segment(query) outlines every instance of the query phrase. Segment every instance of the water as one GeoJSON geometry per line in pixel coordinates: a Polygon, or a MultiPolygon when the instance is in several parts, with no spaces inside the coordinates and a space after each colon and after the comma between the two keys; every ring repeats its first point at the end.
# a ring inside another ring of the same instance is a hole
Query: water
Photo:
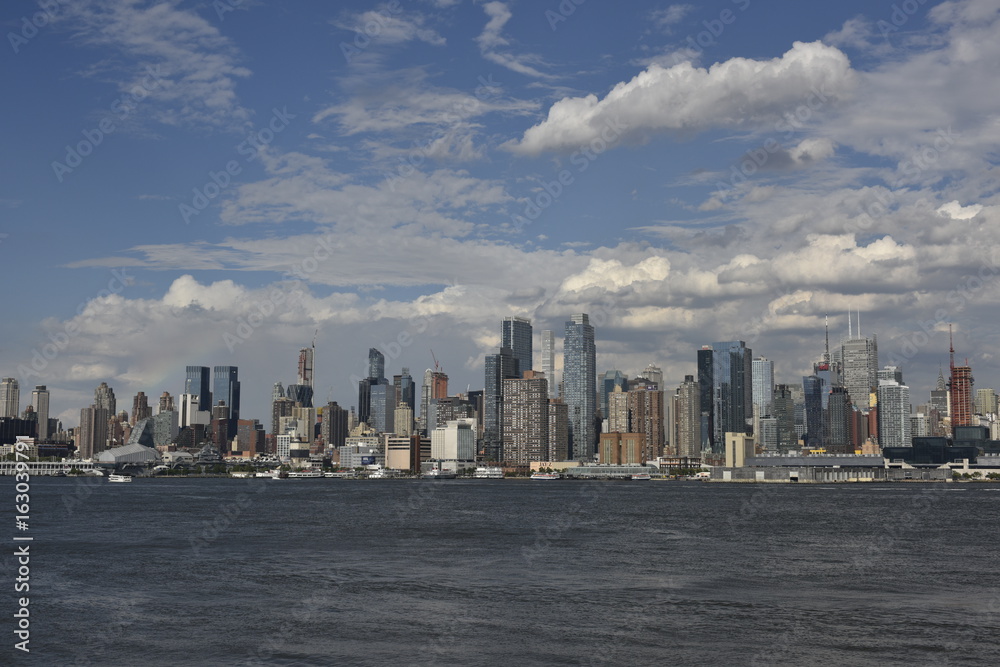
{"type": "MultiPolygon", "coordinates": [[[[1000,488],[988,484],[795,486],[652,482],[414,481],[142,479],[123,485],[94,479],[36,478],[32,480],[31,662],[49,665],[662,665],[896,665],[933,664],[996,665],[1000,652],[1000,589],[997,584],[996,518],[1000,509],[1000,488]]],[[[13,478],[0,480],[0,497],[14,498],[13,478]]],[[[4,608],[14,609],[14,594],[6,593],[4,608]]],[[[5,554],[3,572],[13,572],[13,561],[5,554]]],[[[14,654],[9,638],[0,657],[14,654]]]]}

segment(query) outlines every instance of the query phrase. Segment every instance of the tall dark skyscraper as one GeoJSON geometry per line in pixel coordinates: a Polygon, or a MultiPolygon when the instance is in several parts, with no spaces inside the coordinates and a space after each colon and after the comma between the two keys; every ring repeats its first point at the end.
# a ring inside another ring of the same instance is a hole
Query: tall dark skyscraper
{"type": "Polygon", "coordinates": [[[570,439],[573,458],[579,460],[590,460],[595,452],[596,438],[594,418],[597,407],[596,366],[596,355],[595,332],[586,313],[574,314],[565,324],[563,376],[564,393],[563,397],[569,411],[570,439]]]}
{"type": "Polygon", "coordinates": [[[195,394],[199,396],[197,407],[198,411],[210,412],[212,407],[212,395],[210,387],[210,368],[199,366],[187,366],[185,384],[183,393],[188,394],[195,394]]]}
{"type": "Polygon", "coordinates": [[[702,452],[710,452],[714,450],[714,375],[713,352],[711,346],[703,346],[697,353],[697,362],[699,393],[700,425],[701,447],[702,452]]]}
{"type": "Polygon", "coordinates": [[[502,323],[501,348],[507,348],[511,350],[517,363],[516,371],[517,377],[522,377],[525,372],[533,369],[533,337],[531,320],[517,317],[506,317],[502,323]]]}
{"type": "Polygon", "coordinates": [[[415,412],[415,384],[411,375],[408,367],[403,367],[400,375],[393,375],[393,384],[396,390],[397,405],[401,406],[405,405],[415,412]]]}
{"type": "Polygon", "coordinates": [[[725,432],[752,434],[752,352],[742,340],[712,343],[714,422],[712,448],[713,454],[720,455],[725,454],[724,445],[725,432]]]}
{"type": "Polygon", "coordinates": [[[383,354],[377,348],[369,348],[369,367],[368,378],[375,380],[381,380],[385,378],[385,359],[383,354]]]}
{"type": "Polygon", "coordinates": [[[214,398],[216,402],[223,400],[228,408],[228,426],[226,438],[231,440],[237,434],[237,424],[240,413],[240,383],[238,379],[238,366],[215,366],[213,370],[214,374],[214,398]]]}
{"type": "Polygon", "coordinates": [[[501,347],[497,353],[485,357],[485,379],[483,417],[483,433],[484,453],[487,459],[493,461],[501,461],[503,456],[502,447],[503,437],[502,428],[503,380],[517,378],[516,370],[517,364],[511,349],[501,347]]]}
{"type": "Polygon", "coordinates": [[[803,376],[803,390],[805,405],[805,423],[806,427],[805,440],[808,447],[813,449],[824,448],[826,431],[824,403],[824,396],[829,390],[824,379],[817,375],[803,376]]]}
{"type": "MultiPolygon", "coordinates": [[[[384,355],[377,348],[370,348],[368,356],[368,377],[359,382],[358,415],[359,421],[372,425],[372,388],[380,385],[389,384],[385,376],[385,362],[384,355]]],[[[380,417],[384,420],[384,414],[380,417]]]]}

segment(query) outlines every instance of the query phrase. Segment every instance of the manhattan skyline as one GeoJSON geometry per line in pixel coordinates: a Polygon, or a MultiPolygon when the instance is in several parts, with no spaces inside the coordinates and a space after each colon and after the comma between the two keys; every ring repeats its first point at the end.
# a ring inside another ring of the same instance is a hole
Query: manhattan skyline
{"type": "Polygon", "coordinates": [[[0,79],[15,101],[3,132],[0,246],[10,276],[22,277],[16,314],[4,319],[0,369],[20,382],[21,408],[35,385],[47,386],[50,415],[73,427],[101,381],[124,401],[139,393],[180,395],[187,366],[238,366],[243,415],[267,420],[272,385],[295,382],[297,354],[316,340],[315,404],[354,405],[371,346],[384,353],[387,376],[409,366],[415,379],[438,358],[453,392],[482,388],[485,359],[500,343],[497,323],[510,316],[531,319],[538,367],[541,331],[556,331],[556,366],[560,369],[563,323],[575,313],[588,313],[595,330],[598,377],[611,368],[636,377],[650,362],[662,368],[670,391],[696,370],[695,351],[714,341],[738,340],[775,363],[775,383],[802,381],[823,350],[823,319],[829,314],[832,343],[848,333],[848,311],[859,311],[863,335],[877,334],[881,367],[898,359],[915,403],[922,402],[948,361],[948,323],[953,321],[957,361],[971,364],[978,388],[998,386],[998,220],[994,67],[1000,50],[998,5],[980,0],[902,5],[854,2],[806,7],[790,2],[583,4],[564,16],[558,3],[431,1],[295,5],[94,0],[61,5],[35,27],[38,4],[19,0],[5,6],[6,63],[0,79]],[[272,41],[255,38],[280,23],[272,41]]]}

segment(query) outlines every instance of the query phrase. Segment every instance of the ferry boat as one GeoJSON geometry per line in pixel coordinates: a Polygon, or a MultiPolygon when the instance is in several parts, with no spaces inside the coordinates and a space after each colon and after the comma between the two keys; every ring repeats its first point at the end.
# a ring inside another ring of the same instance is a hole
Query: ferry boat
{"type": "Polygon", "coordinates": [[[504,479],[504,474],[502,468],[498,467],[487,467],[481,466],[476,468],[474,474],[474,478],[479,479],[504,479]]]}
{"type": "Polygon", "coordinates": [[[115,474],[111,474],[107,477],[109,482],[123,483],[132,482],[132,477],[128,475],[115,474]]]}
{"type": "Polygon", "coordinates": [[[455,479],[457,476],[454,471],[442,470],[436,468],[423,473],[420,477],[427,479],[455,479]]]}
{"type": "Polygon", "coordinates": [[[530,479],[535,480],[556,480],[560,479],[560,475],[557,473],[550,473],[536,472],[531,475],[530,479]]]}
{"type": "Polygon", "coordinates": [[[631,480],[651,480],[652,478],[649,473],[636,473],[631,475],[631,480]]]}
{"type": "Polygon", "coordinates": [[[291,472],[287,473],[289,478],[319,478],[323,477],[323,472],[315,470],[307,470],[303,470],[291,472]]]}

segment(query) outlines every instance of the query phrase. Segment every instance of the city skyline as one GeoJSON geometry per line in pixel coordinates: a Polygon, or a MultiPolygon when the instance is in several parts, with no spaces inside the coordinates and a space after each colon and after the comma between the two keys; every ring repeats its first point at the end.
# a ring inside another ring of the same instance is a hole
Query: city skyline
{"type": "Polygon", "coordinates": [[[754,352],[775,360],[775,380],[797,384],[818,356],[826,314],[834,337],[848,329],[847,311],[857,312],[862,335],[877,332],[880,360],[899,358],[914,396],[926,395],[947,358],[947,324],[954,321],[958,361],[968,356],[979,388],[1000,383],[998,300],[1000,210],[996,187],[993,70],[1000,48],[1000,20],[994,3],[977,0],[909,5],[910,12],[853,0],[805,12],[799,3],[722,2],[717,6],[585,3],[568,16],[525,2],[300,3],[294,13],[266,3],[220,3],[88,1],[66,3],[22,36],[39,5],[15,0],[7,8],[9,63],[0,76],[17,103],[5,128],[0,243],[10,273],[34,276],[31,295],[4,324],[0,368],[19,381],[22,403],[35,385],[49,388],[51,416],[73,425],[98,382],[107,381],[122,396],[180,394],[186,365],[240,367],[243,414],[266,416],[272,383],[295,383],[295,353],[316,343],[315,404],[352,405],[367,347],[383,348],[388,368],[432,369],[432,348],[454,387],[477,386],[495,343],[495,322],[507,316],[530,318],[536,331],[560,331],[571,313],[589,312],[599,336],[597,373],[613,367],[632,374],[655,362],[674,386],[693,371],[688,350],[719,340],[744,340],[754,352]],[[286,29],[268,44],[253,37],[280,23],[286,29]]]}

